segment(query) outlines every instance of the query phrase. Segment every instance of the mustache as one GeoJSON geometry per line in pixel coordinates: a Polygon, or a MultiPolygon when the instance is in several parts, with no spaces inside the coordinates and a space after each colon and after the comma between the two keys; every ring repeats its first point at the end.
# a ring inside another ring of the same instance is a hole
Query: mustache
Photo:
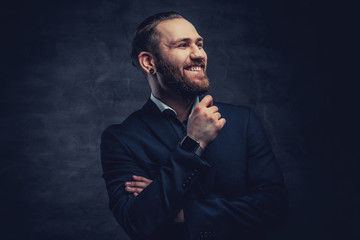
{"type": "Polygon", "coordinates": [[[191,67],[195,65],[199,65],[204,68],[205,68],[206,64],[205,66],[205,61],[202,59],[198,60],[194,60],[190,63],[185,65],[184,67],[186,68],[191,67]]]}

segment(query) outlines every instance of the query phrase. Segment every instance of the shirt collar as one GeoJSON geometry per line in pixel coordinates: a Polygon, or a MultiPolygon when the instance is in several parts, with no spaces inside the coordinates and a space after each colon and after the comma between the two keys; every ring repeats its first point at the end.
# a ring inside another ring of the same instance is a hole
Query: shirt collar
{"type": "MultiPolygon", "coordinates": [[[[173,112],[174,112],[176,116],[177,116],[177,115],[176,111],[169,106],[164,103],[160,100],[158,99],[151,93],[150,99],[154,102],[161,112],[163,112],[168,109],[173,112]]],[[[195,100],[192,107],[191,112],[192,113],[194,109],[199,102],[199,97],[198,95],[195,99],[195,100]]]]}

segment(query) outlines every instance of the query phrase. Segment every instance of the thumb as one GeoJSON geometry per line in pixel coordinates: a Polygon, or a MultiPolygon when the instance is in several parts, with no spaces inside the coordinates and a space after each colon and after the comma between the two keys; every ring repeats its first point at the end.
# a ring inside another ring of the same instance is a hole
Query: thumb
{"type": "Polygon", "coordinates": [[[209,107],[213,105],[213,99],[211,95],[206,95],[199,103],[200,106],[203,107],[209,107]]]}

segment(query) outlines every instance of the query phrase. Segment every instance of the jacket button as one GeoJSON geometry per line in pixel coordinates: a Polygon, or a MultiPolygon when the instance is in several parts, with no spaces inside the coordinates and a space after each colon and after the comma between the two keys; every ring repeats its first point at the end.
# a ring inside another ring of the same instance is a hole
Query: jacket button
{"type": "Polygon", "coordinates": [[[184,183],[182,185],[184,189],[186,186],[186,184],[184,183]]]}

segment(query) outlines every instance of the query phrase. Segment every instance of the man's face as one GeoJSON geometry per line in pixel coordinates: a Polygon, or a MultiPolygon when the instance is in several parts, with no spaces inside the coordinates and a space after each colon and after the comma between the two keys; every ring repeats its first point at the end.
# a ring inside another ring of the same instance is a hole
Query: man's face
{"type": "Polygon", "coordinates": [[[159,53],[160,53],[156,62],[157,71],[160,76],[160,84],[166,89],[185,97],[192,97],[203,94],[209,90],[209,80],[206,73],[207,56],[203,48],[203,40],[197,32],[193,25],[185,19],[180,18],[178,19],[167,20],[160,23],[157,28],[161,36],[159,46],[159,53]]]}

